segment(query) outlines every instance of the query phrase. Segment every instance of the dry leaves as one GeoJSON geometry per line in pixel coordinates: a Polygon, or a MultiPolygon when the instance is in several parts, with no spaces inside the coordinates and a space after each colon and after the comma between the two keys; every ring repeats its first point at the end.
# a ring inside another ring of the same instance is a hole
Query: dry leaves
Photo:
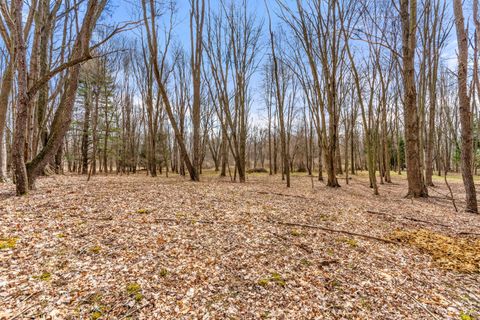
{"type": "MultiPolygon", "coordinates": [[[[440,269],[434,257],[413,245],[395,245],[355,236],[349,236],[311,228],[295,227],[268,222],[287,221],[385,238],[395,230],[427,230],[435,236],[421,240],[453,245],[447,238],[463,232],[478,232],[479,216],[454,213],[450,201],[441,199],[413,200],[403,198],[406,189],[403,177],[393,177],[396,184],[380,186],[381,197],[372,196],[366,177],[354,177],[348,186],[333,190],[317,183],[312,190],[310,177],[293,176],[291,189],[287,189],[278,177],[252,173],[244,185],[206,175],[201,183],[193,183],[176,176],[152,178],[142,175],[120,176],[95,176],[88,184],[84,176],[57,176],[40,179],[38,189],[27,197],[17,198],[11,185],[0,185],[0,239],[3,247],[0,251],[0,317],[75,319],[185,319],[189,318],[218,319],[231,318],[324,319],[403,319],[422,318],[459,319],[461,314],[476,317],[480,308],[480,281],[478,273],[468,274],[440,269]],[[395,216],[407,216],[411,219],[369,214],[367,209],[395,216]]],[[[461,207],[461,183],[452,183],[461,207]]],[[[471,236],[465,243],[479,240],[471,236]]]]}
{"type": "Polygon", "coordinates": [[[400,230],[395,231],[391,236],[392,239],[398,240],[412,245],[431,255],[438,266],[448,270],[478,273],[480,272],[480,239],[467,239],[456,237],[451,237],[424,229],[410,231],[409,229],[404,231],[400,230]]]}

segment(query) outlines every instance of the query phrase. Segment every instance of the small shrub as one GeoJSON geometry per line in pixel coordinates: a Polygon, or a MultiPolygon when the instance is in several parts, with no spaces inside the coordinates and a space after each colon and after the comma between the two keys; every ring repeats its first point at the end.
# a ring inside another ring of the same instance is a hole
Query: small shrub
{"type": "Polygon", "coordinates": [[[460,315],[460,319],[463,320],[474,320],[474,318],[470,315],[466,313],[462,312],[460,315]]]}

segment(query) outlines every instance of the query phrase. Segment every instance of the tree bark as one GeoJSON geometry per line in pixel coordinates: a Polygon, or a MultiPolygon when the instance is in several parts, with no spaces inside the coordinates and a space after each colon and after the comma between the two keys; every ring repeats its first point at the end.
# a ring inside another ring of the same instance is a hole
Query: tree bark
{"type": "Polygon", "coordinates": [[[90,99],[90,86],[87,85],[84,100],[84,118],[82,136],[82,142],[81,146],[82,156],[82,174],[88,174],[88,157],[89,141],[90,119],[91,102],[90,99]]]}
{"type": "Polygon", "coordinates": [[[415,76],[415,66],[414,62],[415,58],[417,14],[417,0],[401,0],[401,6],[400,6],[402,25],[403,61],[404,87],[404,114],[406,146],[407,177],[408,185],[408,196],[415,197],[428,197],[428,191],[425,185],[420,161],[419,120],[415,76]]]}
{"type": "Polygon", "coordinates": [[[472,129],[472,117],[470,107],[470,97],[468,96],[467,85],[468,46],[468,42],[464,24],[463,9],[461,0],[454,0],[454,10],[458,49],[458,83],[459,109],[461,125],[461,153],[462,173],[463,181],[466,193],[466,212],[478,213],[476,193],[472,170],[472,148],[473,144],[472,129]]]}
{"type": "Polygon", "coordinates": [[[17,195],[24,195],[28,193],[28,188],[29,184],[27,174],[24,155],[28,117],[28,106],[30,100],[27,93],[27,75],[26,46],[23,35],[22,10],[23,12],[23,0],[13,0],[14,31],[15,47],[15,58],[17,74],[17,81],[16,116],[12,154],[12,158],[14,169],[16,188],[17,195]]]}

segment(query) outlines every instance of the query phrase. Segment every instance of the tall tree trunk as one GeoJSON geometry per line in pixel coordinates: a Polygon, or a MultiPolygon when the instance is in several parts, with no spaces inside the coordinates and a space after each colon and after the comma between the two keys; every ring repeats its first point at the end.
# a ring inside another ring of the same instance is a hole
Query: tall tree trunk
{"type": "Polygon", "coordinates": [[[14,70],[13,69],[14,65],[14,61],[11,59],[7,64],[3,76],[1,84],[0,93],[0,182],[4,182],[7,181],[7,153],[6,120],[7,116],[8,106],[10,95],[12,89],[13,77],[14,70]]]}
{"type": "Polygon", "coordinates": [[[47,164],[50,163],[57,153],[63,142],[64,137],[71,124],[73,110],[75,102],[80,72],[80,65],[78,61],[85,61],[91,58],[89,45],[93,29],[100,14],[103,10],[106,4],[106,0],[89,0],[82,25],[73,47],[71,59],[68,63],[68,72],[64,75],[65,79],[64,87],[57,110],[54,116],[51,127],[52,127],[47,143],[32,161],[27,164],[28,179],[29,187],[33,187],[37,176],[41,173],[47,164]]]}
{"type": "Polygon", "coordinates": [[[84,118],[82,136],[81,153],[82,151],[82,174],[88,174],[88,164],[89,160],[88,157],[89,141],[90,119],[90,108],[91,110],[90,91],[89,93],[90,87],[87,85],[86,90],[84,104],[85,109],[84,114],[84,118]]]}
{"type": "Polygon", "coordinates": [[[202,64],[203,32],[204,18],[205,0],[191,0],[190,22],[191,54],[191,66],[192,70],[193,92],[192,114],[193,134],[193,162],[192,164],[195,169],[195,173],[191,180],[200,181],[201,159],[202,155],[201,142],[201,77],[202,64]]]}
{"type": "Polygon", "coordinates": [[[99,93],[95,91],[95,106],[92,124],[92,141],[91,170],[91,175],[95,175],[97,170],[96,166],[97,162],[96,157],[97,159],[98,138],[97,131],[98,123],[99,101],[99,93]]]}
{"type": "Polygon", "coordinates": [[[408,185],[408,196],[417,197],[428,197],[428,191],[425,185],[420,159],[420,141],[419,120],[415,76],[415,66],[414,62],[415,58],[417,19],[417,0],[401,0],[400,8],[402,23],[403,63],[404,96],[404,114],[406,146],[407,177],[408,185]]]}
{"type": "Polygon", "coordinates": [[[463,180],[466,193],[466,211],[476,213],[478,212],[476,193],[472,171],[472,148],[473,144],[472,129],[472,118],[470,106],[470,100],[467,89],[467,75],[468,53],[468,42],[465,30],[462,4],[462,0],[454,0],[454,9],[458,48],[458,83],[459,109],[461,125],[461,151],[462,173],[463,180]]]}
{"type": "Polygon", "coordinates": [[[15,51],[17,78],[17,84],[16,117],[12,150],[12,158],[14,169],[16,188],[17,195],[23,195],[27,194],[29,185],[28,181],[27,172],[24,155],[26,139],[26,132],[27,128],[29,99],[27,91],[27,75],[26,46],[23,35],[23,25],[22,21],[23,13],[23,0],[13,0],[13,7],[14,31],[15,51]]]}
{"type": "Polygon", "coordinates": [[[64,154],[63,140],[62,142],[56,154],[55,153],[54,165],[55,173],[58,174],[62,174],[64,173],[63,166],[63,152],[64,154]]]}
{"type": "Polygon", "coordinates": [[[284,120],[284,96],[282,96],[286,93],[282,91],[280,84],[279,71],[279,67],[277,58],[275,50],[275,41],[274,34],[272,30],[271,21],[269,25],[270,41],[273,64],[273,73],[275,85],[276,98],[278,119],[279,119],[280,130],[282,161],[282,171],[286,176],[286,180],[287,188],[291,186],[290,177],[290,173],[289,166],[290,168],[289,150],[287,150],[287,141],[285,125],[284,120]]]}

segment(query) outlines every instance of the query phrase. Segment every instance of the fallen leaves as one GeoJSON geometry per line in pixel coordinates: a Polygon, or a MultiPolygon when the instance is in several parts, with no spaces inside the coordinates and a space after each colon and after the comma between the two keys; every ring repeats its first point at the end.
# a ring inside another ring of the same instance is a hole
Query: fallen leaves
{"type": "MultiPolygon", "coordinates": [[[[118,176],[97,176],[88,182],[82,176],[55,176],[38,179],[39,188],[26,197],[3,196],[1,204],[0,240],[17,239],[13,248],[0,249],[0,317],[37,318],[123,319],[236,318],[330,319],[417,318],[431,317],[430,312],[440,319],[459,318],[461,313],[478,318],[479,274],[445,271],[432,263],[429,253],[409,245],[391,245],[384,237],[393,231],[425,227],[436,233],[478,232],[479,219],[471,215],[452,213],[450,204],[431,199],[423,202],[404,199],[405,183],[399,179],[397,184],[380,186],[389,190],[378,197],[371,196],[367,178],[355,176],[348,186],[333,190],[318,184],[312,189],[310,177],[296,176],[292,178],[293,188],[286,189],[280,178],[257,174],[244,184],[233,183],[214,177],[202,177],[204,182],[192,183],[175,176],[151,178],[140,175],[118,176]],[[366,214],[367,209],[389,214],[366,214]]],[[[14,194],[13,185],[0,185],[0,193],[14,194]]],[[[455,191],[462,190],[462,184],[451,184],[455,191]]]]}
{"type": "Polygon", "coordinates": [[[425,229],[420,229],[416,230],[396,230],[390,238],[410,244],[431,255],[436,265],[447,270],[466,272],[480,272],[480,239],[468,239],[456,237],[451,237],[425,229]]]}

